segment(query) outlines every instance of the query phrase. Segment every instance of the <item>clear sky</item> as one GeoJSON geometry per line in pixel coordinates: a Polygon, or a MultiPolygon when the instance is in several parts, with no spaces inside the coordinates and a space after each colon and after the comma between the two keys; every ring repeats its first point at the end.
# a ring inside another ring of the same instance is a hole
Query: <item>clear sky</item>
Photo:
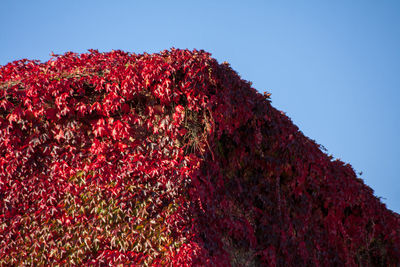
{"type": "Polygon", "coordinates": [[[242,1],[209,0],[197,1],[115,0],[111,1],[91,0],[78,1],[2,0],[0,4],[0,65],[22,58],[48,60],[51,52],[59,54],[69,51],[82,53],[92,48],[105,52],[118,49],[134,53],[155,52],[173,47],[205,50],[211,53],[219,62],[228,61],[243,79],[251,81],[259,92],[270,91],[273,105],[287,114],[303,133],[328,149],[329,154],[351,164],[357,172],[363,172],[361,177],[375,192],[390,209],[400,213],[400,1],[354,0],[323,1],[317,0],[242,1]]]}

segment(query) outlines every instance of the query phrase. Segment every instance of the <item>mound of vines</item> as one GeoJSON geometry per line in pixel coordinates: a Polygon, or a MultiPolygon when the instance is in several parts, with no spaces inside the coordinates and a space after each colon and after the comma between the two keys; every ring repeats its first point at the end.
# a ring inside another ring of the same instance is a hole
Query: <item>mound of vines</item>
{"type": "Polygon", "coordinates": [[[54,55],[48,62],[21,60],[0,67],[0,265],[111,265],[185,266],[398,266],[400,262],[400,216],[388,209],[356,175],[351,166],[326,155],[316,143],[303,135],[287,116],[271,106],[269,94],[260,94],[234,72],[227,63],[220,64],[206,52],[174,49],[154,54],[135,54],[118,51],[103,53],[93,50],[83,54],[54,55]]]}

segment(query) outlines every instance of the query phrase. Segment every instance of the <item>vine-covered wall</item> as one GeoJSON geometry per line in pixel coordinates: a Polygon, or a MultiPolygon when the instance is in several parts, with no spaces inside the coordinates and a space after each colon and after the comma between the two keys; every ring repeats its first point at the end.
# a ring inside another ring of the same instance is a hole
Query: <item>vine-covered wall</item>
{"type": "Polygon", "coordinates": [[[0,67],[0,265],[20,265],[71,264],[76,265],[107,264],[246,266],[396,266],[400,263],[400,216],[387,209],[355,173],[351,166],[326,155],[315,142],[304,136],[288,117],[271,106],[268,94],[261,95],[231,69],[227,63],[220,64],[206,52],[173,49],[162,53],[137,55],[118,51],[103,53],[93,50],[86,54],[56,55],[47,62],[21,60],[0,67]]]}

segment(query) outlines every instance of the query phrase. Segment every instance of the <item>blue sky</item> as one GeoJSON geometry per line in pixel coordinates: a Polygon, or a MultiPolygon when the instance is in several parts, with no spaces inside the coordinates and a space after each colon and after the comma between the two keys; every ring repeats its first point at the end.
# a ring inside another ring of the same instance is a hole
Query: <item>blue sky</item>
{"type": "Polygon", "coordinates": [[[288,114],[303,133],[328,149],[329,154],[351,164],[357,172],[363,172],[361,177],[375,192],[390,209],[400,213],[400,51],[400,2],[387,0],[377,1],[360,0],[318,1],[260,1],[211,1],[207,0],[199,1],[138,1],[132,0],[98,1],[21,1],[3,0],[0,4],[0,65],[22,58],[48,60],[51,52],[59,54],[69,51],[81,53],[93,48],[104,52],[119,49],[135,53],[156,52],[173,47],[207,50],[220,62],[228,61],[243,79],[251,81],[259,92],[272,92],[272,105],[288,114]]]}

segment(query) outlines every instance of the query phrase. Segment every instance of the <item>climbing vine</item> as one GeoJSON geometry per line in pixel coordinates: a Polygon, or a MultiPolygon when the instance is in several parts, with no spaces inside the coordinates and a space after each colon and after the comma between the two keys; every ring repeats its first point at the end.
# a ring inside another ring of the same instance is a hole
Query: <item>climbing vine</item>
{"type": "Polygon", "coordinates": [[[60,264],[85,265],[108,264],[232,266],[303,266],[366,265],[397,266],[400,261],[400,216],[388,210],[354,172],[351,166],[326,155],[315,142],[304,136],[288,117],[271,106],[269,94],[261,95],[225,63],[220,64],[206,52],[173,49],[155,54],[134,54],[117,51],[102,53],[92,50],[84,54],[68,53],[54,56],[47,62],[24,60],[12,62],[0,68],[0,265],[35,265],[60,264]]]}

